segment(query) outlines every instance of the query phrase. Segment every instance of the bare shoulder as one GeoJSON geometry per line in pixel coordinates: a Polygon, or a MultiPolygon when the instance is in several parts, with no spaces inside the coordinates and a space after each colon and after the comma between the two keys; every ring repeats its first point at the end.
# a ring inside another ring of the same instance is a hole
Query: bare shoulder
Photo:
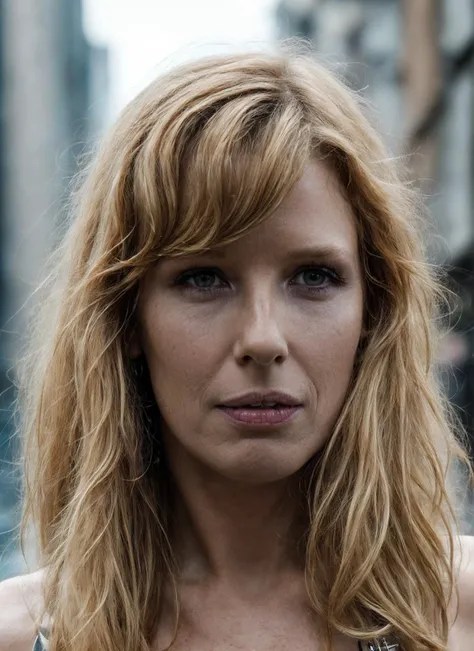
{"type": "Polygon", "coordinates": [[[459,541],[455,548],[456,554],[456,575],[459,594],[459,599],[457,617],[453,624],[450,632],[448,645],[449,651],[464,651],[472,647],[472,642],[474,635],[474,536],[460,536],[459,541]]]}
{"type": "Polygon", "coordinates": [[[20,575],[6,580],[0,583],[0,651],[31,651],[35,637],[35,619],[41,611],[43,605],[42,592],[44,570],[39,570],[30,574],[20,575]]]}

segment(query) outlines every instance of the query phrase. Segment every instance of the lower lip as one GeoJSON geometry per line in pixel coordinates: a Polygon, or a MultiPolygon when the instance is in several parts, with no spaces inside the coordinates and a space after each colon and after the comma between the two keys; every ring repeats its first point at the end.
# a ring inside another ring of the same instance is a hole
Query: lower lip
{"type": "Polygon", "coordinates": [[[297,406],[288,406],[276,408],[256,409],[241,407],[237,408],[227,407],[218,407],[225,415],[235,422],[256,426],[262,426],[275,425],[287,422],[291,419],[302,409],[301,405],[297,406]]]}

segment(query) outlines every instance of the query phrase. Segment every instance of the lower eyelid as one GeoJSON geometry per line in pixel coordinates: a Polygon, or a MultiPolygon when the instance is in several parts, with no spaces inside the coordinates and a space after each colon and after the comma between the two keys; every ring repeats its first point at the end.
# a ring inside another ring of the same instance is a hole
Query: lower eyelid
{"type": "MultiPolygon", "coordinates": [[[[337,284],[336,281],[330,280],[319,286],[318,285],[314,286],[296,283],[290,283],[290,286],[293,291],[299,292],[303,292],[306,294],[312,294],[328,292],[335,288],[337,284]]],[[[208,294],[222,292],[227,292],[232,289],[232,288],[227,285],[222,285],[206,287],[200,287],[193,285],[181,283],[180,288],[185,291],[189,291],[204,294],[208,294]]]]}

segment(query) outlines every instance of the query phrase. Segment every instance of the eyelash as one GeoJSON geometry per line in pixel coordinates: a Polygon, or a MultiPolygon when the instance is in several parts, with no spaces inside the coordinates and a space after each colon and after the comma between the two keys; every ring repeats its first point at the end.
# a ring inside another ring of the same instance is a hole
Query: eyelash
{"type": "MultiPolygon", "coordinates": [[[[207,274],[212,274],[222,279],[222,273],[219,269],[208,267],[201,267],[188,270],[180,274],[173,283],[184,291],[196,292],[201,295],[213,293],[217,291],[222,291],[227,289],[227,287],[209,287],[203,288],[186,284],[188,280],[197,276],[207,274]]],[[[316,265],[307,265],[298,269],[295,273],[296,276],[307,271],[316,271],[327,278],[332,286],[336,286],[343,285],[345,281],[337,271],[332,267],[316,265]]],[[[330,288],[326,283],[322,286],[296,285],[312,294],[328,292],[330,288]]]]}

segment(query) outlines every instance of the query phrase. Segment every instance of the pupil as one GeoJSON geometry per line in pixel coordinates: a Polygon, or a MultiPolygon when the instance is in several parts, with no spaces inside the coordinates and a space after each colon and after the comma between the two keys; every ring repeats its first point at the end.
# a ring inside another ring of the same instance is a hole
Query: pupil
{"type": "Polygon", "coordinates": [[[207,286],[212,285],[213,274],[205,273],[201,273],[195,276],[196,285],[200,286],[207,286]],[[204,283],[199,281],[203,279],[204,277],[204,283]]]}
{"type": "Polygon", "coordinates": [[[310,282],[307,284],[311,284],[313,281],[313,284],[320,284],[322,279],[322,274],[318,271],[312,270],[314,271],[307,271],[303,273],[306,274],[306,279],[310,282]]]}

